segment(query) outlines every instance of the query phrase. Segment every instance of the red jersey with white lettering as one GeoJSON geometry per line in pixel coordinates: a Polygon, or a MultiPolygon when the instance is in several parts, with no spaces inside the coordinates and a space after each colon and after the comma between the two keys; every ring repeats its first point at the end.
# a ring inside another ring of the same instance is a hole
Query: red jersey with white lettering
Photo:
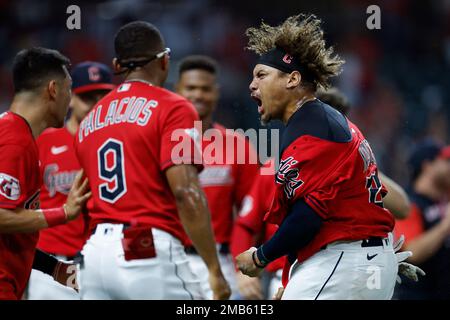
{"type": "Polygon", "coordinates": [[[121,84],[102,99],[81,123],[76,138],[75,147],[78,159],[88,178],[93,195],[87,205],[91,221],[90,228],[100,223],[135,223],[155,227],[170,233],[185,243],[187,238],[179,218],[175,201],[164,172],[173,165],[184,163],[197,164],[201,169],[201,157],[194,152],[198,151],[199,136],[194,127],[194,121],[198,120],[198,116],[192,104],[182,97],[167,90],[142,81],[130,81],[121,84]]]}
{"type": "MultiPolygon", "coordinates": [[[[0,153],[2,157],[0,164],[0,208],[13,210],[17,208],[39,209],[39,190],[40,184],[38,150],[30,127],[24,118],[11,112],[6,112],[0,115],[0,153]]],[[[30,275],[35,252],[35,248],[39,233],[22,233],[10,234],[0,233],[0,299],[21,299],[30,275]]]]}
{"type": "MultiPolygon", "coordinates": [[[[280,224],[294,202],[301,198],[322,218],[322,226],[311,242],[296,253],[299,262],[304,261],[329,243],[337,241],[353,241],[366,239],[370,237],[386,237],[394,228],[394,219],[391,213],[383,207],[382,199],[386,192],[377,175],[376,161],[369,144],[356,126],[334,109],[318,100],[306,103],[290,117],[283,136],[280,164],[275,178],[276,192],[270,209],[266,216],[268,222],[280,224]]],[[[285,284],[287,267],[283,276],[285,284]]]]}
{"type": "MultiPolygon", "coordinates": [[[[230,249],[234,257],[251,247],[256,246],[269,240],[277,230],[278,226],[274,224],[264,222],[264,216],[270,207],[275,190],[273,160],[269,160],[264,164],[263,168],[272,170],[272,174],[265,174],[259,173],[254,180],[251,188],[248,194],[244,197],[239,214],[234,224],[230,249]]],[[[269,272],[274,272],[283,268],[284,262],[284,256],[268,264],[265,269],[269,272]]]]}
{"type": "MultiPolygon", "coordinates": [[[[74,179],[80,168],[74,149],[74,136],[65,128],[49,128],[42,133],[37,139],[40,161],[40,172],[43,179],[40,196],[40,202],[41,208],[54,208],[63,206],[66,200],[74,179]]],[[[38,241],[37,248],[45,252],[57,255],[62,255],[68,257],[73,257],[82,249],[87,237],[87,225],[85,221],[87,215],[81,215],[69,223],[42,230],[38,241]]]]}
{"type": "Polygon", "coordinates": [[[204,169],[199,176],[200,183],[205,193],[211,214],[211,219],[216,242],[219,243],[229,243],[230,241],[234,218],[234,210],[238,210],[244,197],[249,191],[255,176],[258,174],[259,167],[257,154],[252,145],[244,136],[215,123],[212,128],[204,132],[204,138],[202,142],[202,146],[204,165],[204,169]]]}

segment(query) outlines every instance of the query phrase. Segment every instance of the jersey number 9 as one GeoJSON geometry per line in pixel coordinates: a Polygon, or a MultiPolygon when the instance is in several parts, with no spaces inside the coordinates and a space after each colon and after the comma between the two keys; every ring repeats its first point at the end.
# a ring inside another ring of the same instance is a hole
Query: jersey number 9
{"type": "Polygon", "coordinates": [[[99,197],[103,200],[110,203],[114,203],[124,195],[127,191],[124,164],[123,142],[110,138],[97,150],[98,162],[98,167],[99,177],[107,182],[99,184],[99,197]]]}

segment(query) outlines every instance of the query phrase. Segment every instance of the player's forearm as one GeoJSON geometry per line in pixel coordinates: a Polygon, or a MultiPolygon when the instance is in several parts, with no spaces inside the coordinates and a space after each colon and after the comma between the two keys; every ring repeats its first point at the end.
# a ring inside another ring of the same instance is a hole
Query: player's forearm
{"type": "Polygon", "coordinates": [[[8,234],[13,233],[28,233],[35,232],[48,227],[47,222],[42,212],[33,210],[21,209],[10,210],[4,209],[0,209],[0,233],[8,234]]]}
{"type": "Polygon", "coordinates": [[[441,247],[448,234],[446,227],[442,224],[438,224],[432,228],[416,238],[408,242],[404,249],[410,251],[414,254],[407,260],[411,263],[416,264],[422,264],[435,254],[441,247]]]}
{"type": "Polygon", "coordinates": [[[266,264],[275,260],[283,256],[297,251],[306,246],[316,236],[320,229],[322,224],[322,220],[313,209],[309,207],[303,199],[300,199],[295,202],[286,218],[275,233],[270,240],[258,248],[257,253],[258,259],[266,264]]]}
{"type": "Polygon", "coordinates": [[[380,172],[379,171],[379,176],[383,185],[387,188],[388,194],[383,198],[384,206],[398,219],[405,219],[409,214],[411,208],[409,199],[406,193],[401,186],[380,172]]]}
{"type": "Polygon", "coordinates": [[[210,219],[210,215],[204,193],[199,186],[193,184],[188,188],[184,188],[175,192],[176,196],[175,195],[180,218],[185,230],[192,242],[198,253],[202,257],[210,271],[215,272],[220,270],[214,238],[210,219]]]}

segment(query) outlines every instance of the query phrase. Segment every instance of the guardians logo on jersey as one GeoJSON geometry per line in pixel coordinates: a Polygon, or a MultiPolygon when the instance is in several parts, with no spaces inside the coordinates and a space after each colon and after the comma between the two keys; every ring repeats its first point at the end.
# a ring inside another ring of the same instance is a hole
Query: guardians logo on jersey
{"type": "Polygon", "coordinates": [[[280,165],[277,173],[275,179],[278,184],[284,185],[284,191],[288,199],[293,198],[297,189],[304,183],[299,177],[299,168],[291,168],[299,162],[292,157],[288,157],[280,162],[280,165]]]}
{"type": "Polygon", "coordinates": [[[0,194],[6,198],[12,200],[16,200],[20,198],[21,192],[19,180],[9,175],[4,173],[0,173],[0,194]]]}
{"type": "Polygon", "coordinates": [[[78,172],[78,170],[69,171],[65,171],[59,172],[59,166],[56,164],[50,164],[45,167],[44,172],[44,183],[48,191],[50,197],[52,197],[58,192],[63,194],[68,195],[69,191],[78,172]]]}

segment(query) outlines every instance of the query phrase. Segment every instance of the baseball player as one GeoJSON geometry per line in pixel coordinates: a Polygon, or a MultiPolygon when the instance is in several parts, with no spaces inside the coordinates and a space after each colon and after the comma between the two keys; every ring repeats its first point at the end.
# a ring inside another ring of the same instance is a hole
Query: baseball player
{"type": "MultiPolygon", "coordinates": [[[[255,245],[255,238],[263,236],[264,242],[271,238],[277,229],[276,225],[268,223],[263,223],[264,214],[269,210],[271,203],[271,199],[270,194],[275,192],[274,176],[266,175],[260,175],[255,180],[250,193],[245,196],[240,212],[233,229],[232,244],[231,248],[234,257],[249,247],[255,245]]],[[[409,205],[409,200],[404,190],[395,182],[385,176],[380,176],[383,185],[385,185],[389,193],[383,199],[384,206],[398,219],[402,219],[408,215],[409,205]]],[[[345,96],[337,88],[331,88],[327,90],[319,89],[316,93],[316,97],[321,101],[331,106],[346,116],[349,110],[349,104],[345,96]]],[[[278,289],[281,285],[281,276],[284,260],[281,258],[270,263],[265,269],[271,277],[267,292],[267,297],[272,297],[276,295],[278,289]]],[[[261,297],[262,293],[262,289],[258,278],[251,278],[241,274],[238,279],[238,284],[241,292],[244,292],[247,298],[252,299],[261,297]]],[[[264,165],[268,167],[273,167],[274,163],[269,161],[264,165]]]]}
{"type": "Polygon", "coordinates": [[[258,103],[258,110],[264,122],[280,118],[286,127],[281,144],[281,155],[280,164],[275,176],[276,189],[272,204],[265,218],[269,222],[278,224],[279,228],[271,239],[258,248],[251,248],[237,257],[237,264],[242,272],[250,276],[258,276],[268,263],[284,255],[288,256],[283,272],[284,299],[391,299],[399,266],[392,244],[393,215],[384,209],[382,200],[385,190],[378,177],[375,158],[368,143],[357,127],[336,110],[317,99],[314,94],[318,86],[328,87],[329,77],[338,75],[344,62],[325,45],[319,19],[313,15],[300,15],[289,18],[276,28],[263,23],[260,28],[248,28],[249,47],[261,56],[253,72],[253,80],[250,85],[251,95],[258,103]]]}
{"type": "MultiPolygon", "coordinates": [[[[39,151],[41,175],[43,179],[40,196],[40,202],[41,208],[49,208],[61,206],[65,201],[74,179],[80,168],[73,146],[75,135],[81,121],[98,101],[114,87],[112,83],[112,71],[105,65],[100,63],[87,61],[76,65],[71,72],[73,93],[70,105],[72,111],[64,128],[50,128],[44,131],[37,139],[37,144],[39,151]]],[[[86,215],[81,215],[76,219],[67,224],[41,231],[37,245],[39,250],[57,257],[63,261],[73,261],[77,253],[81,251],[87,237],[87,228],[86,215]]],[[[54,282],[53,273],[47,272],[46,263],[38,263],[41,259],[36,259],[33,268],[27,290],[27,296],[28,300],[49,299],[78,299],[80,295],[73,289],[54,282]]],[[[68,285],[76,287],[76,268],[74,264],[69,270],[72,276],[68,285]]]]}
{"type": "MultiPolygon", "coordinates": [[[[227,132],[225,128],[216,122],[213,122],[212,116],[217,104],[219,96],[219,90],[216,77],[218,72],[217,63],[208,56],[189,56],[181,61],[179,69],[179,79],[176,85],[176,92],[191,101],[196,109],[202,122],[203,139],[202,143],[203,157],[205,162],[204,169],[199,176],[200,184],[204,190],[210,211],[214,234],[219,254],[219,260],[226,279],[230,285],[232,292],[231,300],[235,298],[237,293],[236,280],[236,273],[229,247],[235,211],[240,207],[244,197],[249,191],[254,178],[258,173],[259,167],[257,155],[250,142],[240,135],[227,132]],[[212,141],[223,149],[214,151],[223,156],[223,161],[215,161],[209,158],[208,148],[211,148],[212,141]],[[226,143],[227,139],[238,142],[245,148],[244,161],[238,161],[239,152],[237,150],[239,143],[231,145],[226,143]],[[215,131],[214,140],[208,133],[208,128],[215,131]],[[233,159],[225,159],[232,151],[233,159]],[[217,139],[223,139],[219,145],[217,139]]],[[[190,242],[186,247],[186,251],[193,270],[200,279],[203,288],[208,298],[212,298],[212,291],[209,285],[207,267],[190,242]]]]}
{"type": "Polygon", "coordinates": [[[20,51],[15,57],[13,65],[13,78],[15,94],[9,111],[0,114],[0,150],[3,157],[0,166],[0,299],[21,299],[31,272],[39,230],[63,224],[76,218],[90,195],[87,180],[82,181],[82,171],[77,175],[65,203],[56,208],[39,210],[39,190],[40,186],[38,150],[35,139],[46,127],[62,127],[71,95],[71,78],[67,70],[70,61],[57,51],[44,48],[33,48],[20,51]]]}
{"type": "Polygon", "coordinates": [[[415,255],[410,258],[410,262],[416,264],[426,272],[426,276],[421,282],[414,282],[402,277],[401,285],[396,287],[395,298],[402,300],[450,300],[450,277],[447,271],[450,267],[450,204],[448,198],[450,190],[450,146],[444,146],[432,139],[428,138],[415,145],[407,160],[410,167],[411,178],[408,190],[413,204],[410,216],[404,220],[397,221],[394,232],[398,235],[405,234],[407,238],[403,249],[413,251],[415,255]]]}
{"type": "Polygon", "coordinates": [[[116,73],[125,74],[125,81],[99,102],[81,123],[76,137],[75,148],[81,166],[89,178],[93,196],[88,205],[92,234],[82,250],[84,259],[80,267],[80,293],[82,299],[200,299],[204,297],[199,281],[190,268],[184,249],[188,235],[208,267],[210,285],[217,300],[229,298],[230,289],[222,273],[218,259],[206,200],[198,181],[199,157],[198,138],[193,125],[198,116],[193,106],[186,99],[161,88],[168,75],[170,49],[166,48],[162,36],[156,27],[147,22],[135,21],[121,27],[115,37],[116,57],[113,61],[116,73]]]}

